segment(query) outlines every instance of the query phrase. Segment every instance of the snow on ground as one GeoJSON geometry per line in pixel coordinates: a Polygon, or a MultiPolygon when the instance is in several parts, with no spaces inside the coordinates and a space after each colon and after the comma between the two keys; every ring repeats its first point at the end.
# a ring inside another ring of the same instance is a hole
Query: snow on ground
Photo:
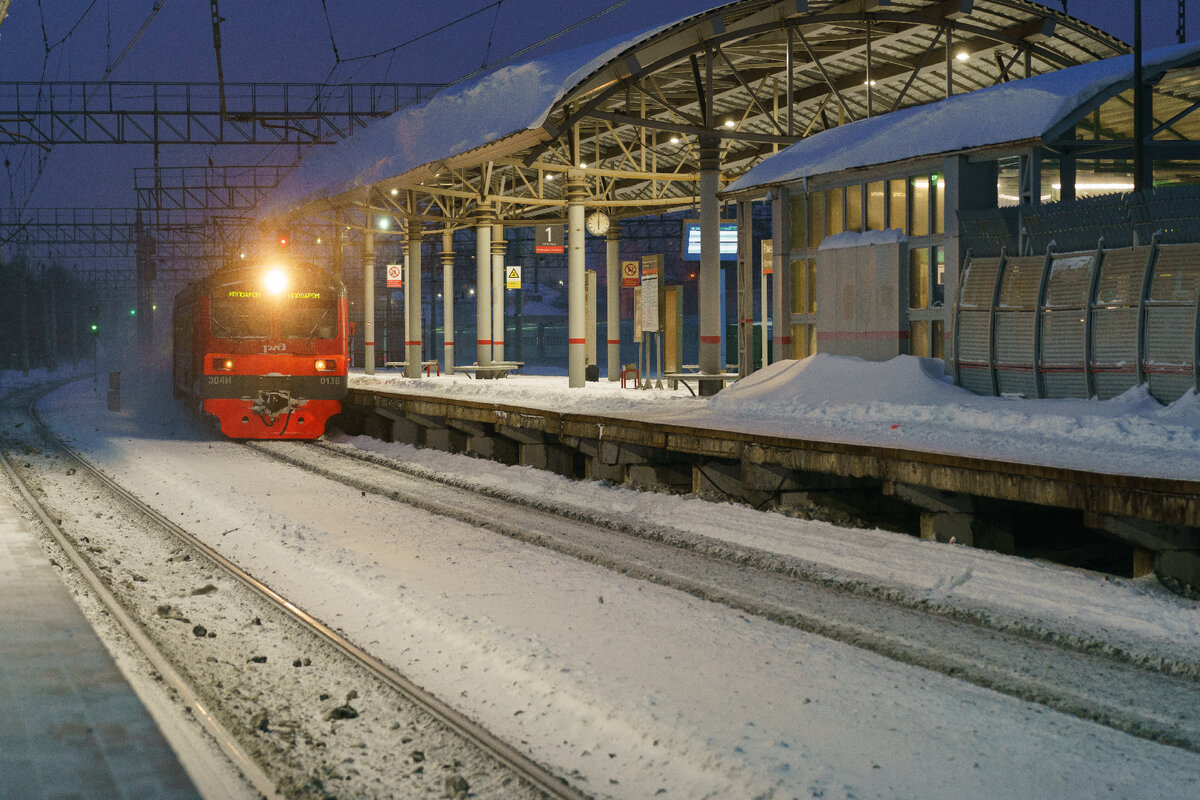
{"type": "MultiPolygon", "coordinates": [[[[1193,393],[1164,408],[1140,387],[1110,400],[1014,400],[978,396],[953,385],[944,375],[941,361],[904,356],[882,363],[819,354],[804,360],[775,363],[711,398],[692,397],[686,389],[635,391],[606,380],[571,390],[562,376],[515,376],[501,381],[479,381],[460,376],[425,379],[356,375],[351,385],[459,397],[573,413],[596,414],[870,445],[889,445],[1054,466],[1200,480],[1200,402],[1193,393]]],[[[635,516],[657,526],[680,527],[702,536],[798,560],[810,571],[846,583],[869,585],[913,599],[1087,641],[1106,642],[1153,662],[1161,659],[1200,665],[1200,603],[1179,599],[1152,579],[1128,580],[880,531],[848,530],[828,523],[796,520],[730,504],[622,490],[598,483],[573,483],[549,474],[354,436],[353,444],[457,475],[463,471],[494,490],[635,516]]]]}
{"type": "MultiPolygon", "coordinates": [[[[57,392],[45,410],[109,471],[305,606],[512,740],[528,742],[535,756],[577,771],[599,797],[765,797],[1060,798],[1194,796],[1200,781],[1200,758],[742,614],[483,531],[409,511],[310,476],[272,467],[233,445],[199,434],[159,387],[126,386],[133,393],[121,415],[103,411],[103,397],[86,382],[57,392]]],[[[1080,440],[1077,455],[1113,468],[1109,450],[1119,450],[1126,470],[1155,461],[1146,452],[1185,454],[1198,426],[1194,398],[1164,410],[1135,393],[1108,403],[995,400],[966,394],[940,380],[935,363],[907,358],[881,365],[818,357],[774,366],[709,400],[685,392],[622,390],[608,381],[571,391],[562,377],[489,380],[356,377],[355,382],[583,413],[612,413],[666,421],[740,426],[790,435],[815,435],[936,447],[955,442],[967,456],[996,449],[1056,461],[1066,441],[1080,440]]],[[[819,571],[861,579],[944,603],[1195,661],[1200,647],[1200,605],[1168,594],[1150,580],[1122,580],[879,531],[850,530],[693,498],[649,494],[360,437],[348,441],[501,490],[594,509],[803,560],[819,571]]]]}

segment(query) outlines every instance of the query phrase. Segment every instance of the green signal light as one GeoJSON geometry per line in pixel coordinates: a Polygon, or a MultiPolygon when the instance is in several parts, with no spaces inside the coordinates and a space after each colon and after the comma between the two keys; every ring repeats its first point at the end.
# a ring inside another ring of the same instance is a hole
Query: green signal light
{"type": "Polygon", "coordinates": [[[136,315],[136,308],[131,308],[129,312],[131,316],[132,315],[136,315]]]}

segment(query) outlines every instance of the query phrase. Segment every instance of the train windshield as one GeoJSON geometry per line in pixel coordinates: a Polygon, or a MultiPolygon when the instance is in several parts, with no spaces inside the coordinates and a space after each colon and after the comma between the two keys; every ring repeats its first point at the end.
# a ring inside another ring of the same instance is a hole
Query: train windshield
{"type": "Polygon", "coordinates": [[[327,290],[289,292],[284,299],[280,314],[280,333],[285,338],[320,339],[334,339],[337,334],[337,320],[338,298],[334,292],[327,290]]]}
{"type": "Polygon", "coordinates": [[[262,301],[260,292],[227,287],[211,298],[210,313],[212,336],[219,338],[266,338],[270,335],[271,321],[269,312],[262,301]]]}

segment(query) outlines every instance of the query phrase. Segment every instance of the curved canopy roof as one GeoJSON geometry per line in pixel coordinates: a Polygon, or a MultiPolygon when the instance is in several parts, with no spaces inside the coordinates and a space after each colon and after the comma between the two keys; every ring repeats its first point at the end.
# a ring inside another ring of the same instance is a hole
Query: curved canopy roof
{"type": "MultiPolygon", "coordinates": [[[[1133,79],[1133,55],[1127,55],[1081,65],[953,97],[924,106],[910,108],[826,131],[800,142],[754,167],[725,189],[727,195],[753,193],[774,186],[855,168],[1006,144],[1052,139],[1104,100],[1129,88],[1133,79]]],[[[1144,54],[1143,69],[1147,81],[1174,68],[1200,63],[1200,42],[1160,48],[1144,54]]],[[[1200,93],[1191,87],[1187,103],[1200,101],[1200,93]]]]}
{"type": "Polygon", "coordinates": [[[719,137],[722,183],[731,182],[766,157],[812,134],[898,109],[1127,52],[1124,43],[1078,20],[1025,0],[738,0],[651,30],[495,70],[377,122],[347,140],[312,150],[257,215],[262,223],[319,217],[330,211],[381,209],[441,228],[468,225],[481,204],[491,204],[505,224],[529,224],[565,216],[565,186],[555,176],[586,163],[588,206],[608,209],[616,217],[640,216],[693,206],[697,199],[699,138],[719,137]]]}

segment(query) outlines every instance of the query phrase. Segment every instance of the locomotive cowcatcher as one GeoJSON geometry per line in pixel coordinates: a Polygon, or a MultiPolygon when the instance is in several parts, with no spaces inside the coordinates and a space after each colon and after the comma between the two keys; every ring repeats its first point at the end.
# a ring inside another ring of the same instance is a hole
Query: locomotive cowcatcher
{"type": "Polygon", "coordinates": [[[173,382],[175,394],[186,399],[192,408],[216,418],[223,434],[233,438],[315,439],[323,433],[329,418],[338,413],[347,391],[348,342],[347,297],[344,284],[322,268],[282,256],[252,261],[240,261],[220,269],[177,293],[173,313],[173,382]]]}

